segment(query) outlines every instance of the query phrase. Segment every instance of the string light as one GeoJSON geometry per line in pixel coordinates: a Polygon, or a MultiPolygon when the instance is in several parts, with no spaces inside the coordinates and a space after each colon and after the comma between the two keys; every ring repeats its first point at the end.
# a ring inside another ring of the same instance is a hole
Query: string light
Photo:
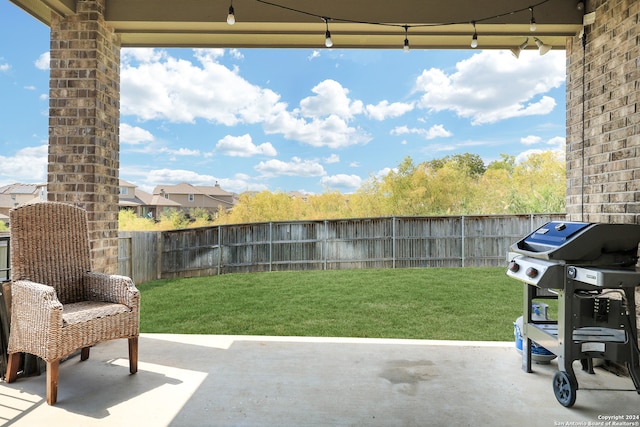
{"type": "Polygon", "coordinates": [[[581,0],[578,1],[576,6],[577,10],[582,11],[584,8],[584,2],[581,0]]]}
{"type": "Polygon", "coordinates": [[[227,23],[230,25],[234,25],[235,23],[235,15],[233,6],[232,1],[234,0],[231,0],[231,3],[229,7],[227,18],[227,23]]]}
{"type": "Polygon", "coordinates": [[[470,45],[471,48],[477,48],[478,44],[478,37],[476,29],[476,22],[474,21],[473,20],[472,24],[474,28],[474,31],[470,45]]]}
{"type": "Polygon", "coordinates": [[[533,7],[529,7],[530,13],[531,11],[530,27],[530,31],[532,32],[536,31],[537,27],[536,26],[536,22],[535,20],[533,7]]]}
{"type": "Polygon", "coordinates": [[[410,49],[409,45],[408,34],[408,30],[409,26],[408,25],[404,25],[405,33],[405,37],[404,41],[403,50],[405,53],[408,53],[410,49]]]}
{"type": "MultiPolygon", "coordinates": [[[[393,27],[402,27],[405,31],[405,38],[403,48],[405,52],[409,50],[408,29],[418,27],[436,27],[458,25],[469,23],[469,21],[463,22],[452,22],[427,24],[403,25],[389,23],[365,21],[320,15],[310,12],[279,4],[273,2],[268,0],[255,0],[256,2],[297,13],[303,14],[323,19],[326,25],[325,40],[325,46],[329,48],[333,46],[333,42],[331,38],[331,34],[328,27],[328,20],[345,23],[375,25],[393,27]]],[[[476,23],[495,20],[501,18],[523,12],[528,10],[531,14],[530,23],[530,31],[536,31],[536,23],[534,15],[534,8],[542,5],[552,0],[542,0],[537,3],[527,7],[506,12],[491,16],[484,17],[471,21],[474,28],[472,39],[470,46],[475,49],[478,45],[478,36],[476,27],[476,23]]],[[[235,22],[234,11],[231,0],[227,22],[232,26],[235,22]]],[[[581,11],[584,7],[584,0],[577,0],[577,8],[581,11]]],[[[547,52],[551,47],[543,44],[543,48],[539,47],[542,55],[547,52]]]]}
{"type": "Polygon", "coordinates": [[[325,45],[327,48],[331,48],[333,46],[333,42],[331,38],[331,34],[328,27],[328,22],[329,18],[323,17],[322,19],[324,20],[326,25],[325,40],[325,45]]]}

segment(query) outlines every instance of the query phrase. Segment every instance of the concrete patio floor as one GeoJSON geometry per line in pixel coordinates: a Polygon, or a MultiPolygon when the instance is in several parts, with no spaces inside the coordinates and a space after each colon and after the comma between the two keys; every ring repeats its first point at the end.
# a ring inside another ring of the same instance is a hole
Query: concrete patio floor
{"type": "Polygon", "coordinates": [[[128,375],[127,340],[112,341],[95,347],[88,362],[80,362],[78,356],[61,364],[57,405],[52,407],[45,403],[45,376],[23,378],[12,384],[0,383],[0,426],[7,426],[331,426],[542,426],[607,424],[605,417],[640,415],[640,397],[636,392],[585,389],[630,389],[634,386],[629,378],[616,376],[596,367],[597,375],[587,375],[576,366],[580,388],[574,408],[564,408],[555,399],[550,382],[557,365],[534,365],[534,374],[521,371],[521,360],[512,343],[330,338],[311,338],[142,334],[140,341],[139,372],[135,375],[128,375]]]}

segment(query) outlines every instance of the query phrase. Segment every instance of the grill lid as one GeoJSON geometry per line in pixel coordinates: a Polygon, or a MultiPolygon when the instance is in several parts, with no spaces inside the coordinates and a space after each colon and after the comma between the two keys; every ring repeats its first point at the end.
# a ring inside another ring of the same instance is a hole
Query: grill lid
{"type": "Polygon", "coordinates": [[[540,228],[525,238],[525,243],[534,248],[541,246],[541,249],[547,250],[553,247],[557,247],[562,245],[576,233],[586,228],[590,225],[589,223],[575,222],[551,222],[540,228]]]}
{"type": "Polygon", "coordinates": [[[617,224],[552,221],[539,228],[511,246],[511,251],[520,254],[539,259],[557,260],[581,264],[626,266],[631,265],[637,261],[637,253],[640,240],[640,224],[617,224]]]}

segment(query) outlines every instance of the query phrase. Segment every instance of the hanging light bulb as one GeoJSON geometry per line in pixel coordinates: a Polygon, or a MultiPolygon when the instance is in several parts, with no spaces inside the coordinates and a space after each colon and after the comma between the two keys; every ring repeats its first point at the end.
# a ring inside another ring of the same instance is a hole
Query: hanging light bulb
{"type": "Polygon", "coordinates": [[[325,45],[327,48],[331,48],[333,46],[333,42],[331,38],[331,34],[328,28],[328,18],[323,18],[325,22],[326,26],[325,39],[325,45]]]}
{"type": "Polygon", "coordinates": [[[410,50],[409,42],[408,37],[408,25],[406,25],[404,26],[405,32],[405,36],[403,48],[404,53],[408,53],[410,50]]]}
{"type": "Polygon", "coordinates": [[[477,34],[475,20],[472,24],[474,28],[474,35],[473,33],[471,44],[470,43],[471,48],[477,48],[478,44],[478,36],[477,34]]]}
{"type": "Polygon", "coordinates": [[[580,0],[577,3],[576,8],[577,6],[577,10],[582,11],[584,8],[584,1],[580,0]]]}
{"type": "Polygon", "coordinates": [[[227,23],[230,25],[234,25],[236,21],[235,20],[234,7],[233,9],[232,0],[231,3],[229,7],[227,19],[227,23]]]}
{"type": "Polygon", "coordinates": [[[533,10],[533,6],[528,9],[531,11],[530,30],[532,32],[536,31],[537,27],[536,28],[536,23],[533,10]]]}

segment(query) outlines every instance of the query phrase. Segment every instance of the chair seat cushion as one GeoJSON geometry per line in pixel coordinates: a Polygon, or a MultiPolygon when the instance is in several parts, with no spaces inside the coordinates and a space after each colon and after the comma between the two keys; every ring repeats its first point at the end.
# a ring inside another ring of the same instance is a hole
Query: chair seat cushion
{"type": "Polygon", "coordinates": [[[71,325],[86,322],[95,319],[115,315],[122,313],[129,312],[130,310],[126,305],[107,302],[84,301],[82,302],[72,303],[63,305],[63,313],[62,315],[63,325],[71,325]]]}

